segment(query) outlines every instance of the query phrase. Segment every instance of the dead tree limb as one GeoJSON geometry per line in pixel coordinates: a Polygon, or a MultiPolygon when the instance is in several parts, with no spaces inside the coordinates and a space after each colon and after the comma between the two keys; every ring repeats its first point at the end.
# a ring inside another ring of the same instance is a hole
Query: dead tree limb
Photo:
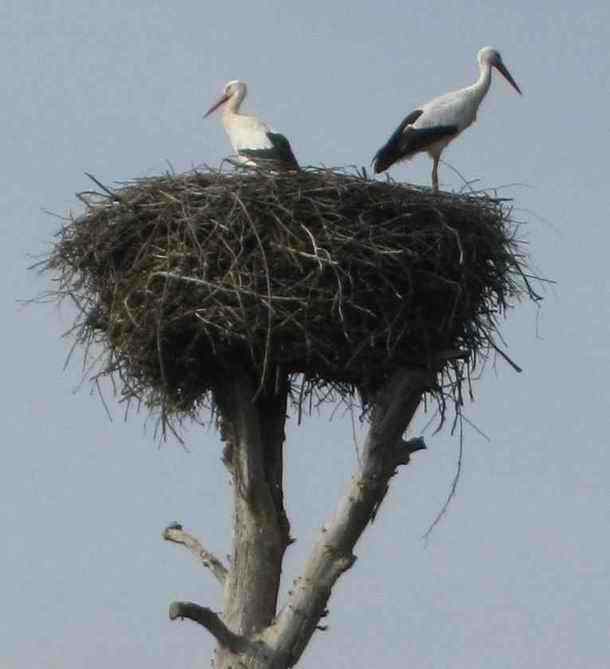
{"type": "Polygon", "coordinates": [[[173,602],[169,608],[169,616],[170,620],[183,619],[188,619],[201,625],[207,629],[216,639],[220,645],[234,653],[238,653],[244,650],[247,645],[247,640],[235,634],[228,628],[217,614],[209,608],[200,606],[191,602],[173,602]]]}
{"type": "Polygon", "coordinates": [[[165,528],[162,536],[167,541],[185,546],[195,557],[204,566],[209,569],[221,585],[224,585],[227,577],[227,569],[220,559],[203,547],[203,545],[194,537],[183,529],[181,525],[177,524],[172,524],[165,528]]]}
{"type": "Polygon", "coordinates": [[[341,575],[352,566],[355,560],[353,549],[368,524],[374,517],[387,491],[388,485],[398,466],[407,462],[411,452],[425,447],[421,440],[403,441],[402,435],[414,415],[423,393],[431,387],[434,374],[425,370],[402,370],[397,371],[375,402],[371,424],[363,449],[360,470],[354,477],[334,516],[322,529],[321,534],[287,603],[279,615],[272,631],[276,657],[284,658],[279,666],[290,667],[296,664],[323,616],[333,587],[341,575]]]}

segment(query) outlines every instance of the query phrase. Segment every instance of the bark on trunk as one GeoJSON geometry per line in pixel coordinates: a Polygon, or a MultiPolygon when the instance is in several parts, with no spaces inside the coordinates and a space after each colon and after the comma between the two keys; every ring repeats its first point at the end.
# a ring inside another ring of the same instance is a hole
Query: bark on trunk
{"type": "MultiPolygon", "coordinates": [[[[232,632],[245,639],[252,639],[272,624],[277,608],[277,600],[284,552],[289,543],[289,525],[283,503],[283,448],[288,386],[286,382],[255,397],[257,388],[248,374],[240,371],[233,374],[215,394],[220,409],[225,442],[225,462],[232,475],[234,512],[232,562],[224,592],[223,621],[232,632]]],[[[227,647],[220,644],[216,653],[216,669],[225,669],[240,666],[258,666],[252,656],[247,662],[243,656],[239,657],[227,647]]]]}

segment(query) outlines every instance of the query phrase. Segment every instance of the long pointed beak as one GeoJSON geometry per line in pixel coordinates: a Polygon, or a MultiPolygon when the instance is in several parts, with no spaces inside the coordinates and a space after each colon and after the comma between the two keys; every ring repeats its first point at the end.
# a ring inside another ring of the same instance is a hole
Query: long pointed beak
{"type": "Polygon", "coordinates": [[[515,81],[506,67],[502,62],[498,62],[495,66],[497,69],[515,90],[521,95],[523,94],[521,90],[515,81]]]}
{"type": "Polygon", "coordinates": [[[229,99],[229,96],[225,94],[225,95],[221,96],[205,114],[202,118],[206,118],[210,115],[215,111],[229,99]]]}

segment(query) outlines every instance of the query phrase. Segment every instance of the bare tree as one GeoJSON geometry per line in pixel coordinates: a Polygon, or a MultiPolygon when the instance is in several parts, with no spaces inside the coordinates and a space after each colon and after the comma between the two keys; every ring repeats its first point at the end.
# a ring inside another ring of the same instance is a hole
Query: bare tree
{"type": "Polygon", "coordinates": [[[190,619],[216,638],[215,668],[285,669],[296,665],[326,613],[334,584],[355,563],[355,546],[382,503],[397,469],[425,446],[422,438],[402,438],[425,394],[437,401],[442,421],[448,402],[460,411],[464,389],[481,356],[499,350],[494,340],[498,317],[518,298],[540,299],[532,288],[506,204],[485,195],[452,196],[325,170],[306,170],[297,174],[207,172],[147,179],[112,190],[96,182],[103,192],[80,194],[87,208],[83,217],[67,220],[43,269],[51,271],[57,284],[53,297],[72,299],[79,309],[73,332],[87,359],[101,346],[106,355],[94,378],[111,376],[127,401],[136,400],[160,411],[162,429],[175,429],[176,420],[199,416],[206,407],[216,413],[224,446],[223,459],[233,483],[233,543],[230,564],[225,564],[178,523],[165,528],[164,538],[191,551],[223,587],[222,615],[195,602],[172,602],[170,619],[190,619]],[[292,540],[283,491],[285,421],[290,405],[300,410],[311,397],[333,401],[359,400],[368,418],[368,432],[358,466],[334,513],[330,515],[286,601],[278,602],[284,554],[292,540]]]}
{"type": "Polygon", "coordinates": [[[433,374],[420,370],[401,369],[396,372],[375,399],[371,423],[359,466],[335,513],[323,528],[300,577],[285,604],[278,612],[278,594],[284,553],[290,542],[289,526],[283,504],[282,477],[282,454],[287,395],[283,391],[270,401],[253,399],[256,390],[247,375],[236,370],[220,403],[229,459],[225,460],[233,479],[234,533],[231,566],[229,570],[180,527],[169,526],[163,534],[167,540],[182,544],[197,554],[224,587],[223,619],[211,610],[190,602],[174,602],[170,607],[170,618],[188,618],[204,626],[218,641],[216,668],[240,667],[277,668],[295,666],[324,615],[333,587],[340,576],[352,566],[355,560],[353,549],[368,524],[374,517],[387,491],[390,480],[400,465],[407,464],[411,453],[424,447],[422,439],[403,441],[402,436],[424,393],[433,383],[433,374]]]}

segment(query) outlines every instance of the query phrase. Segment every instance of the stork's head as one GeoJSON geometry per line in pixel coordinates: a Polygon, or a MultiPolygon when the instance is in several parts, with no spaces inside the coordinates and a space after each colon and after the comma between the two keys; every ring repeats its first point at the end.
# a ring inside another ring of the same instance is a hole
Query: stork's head
{"type": "Polygon", "coordinates": [[[227,83],[224,88],[223,93],[219,99],[209,109],[204,116],[205,119],[207,117],[224,104],[231,101],[231,107],[235,112],[247,94],[247,87],[246,83],[238,80],[232,80],[227,83]]]}
{"type": "Polygon", "coordinates": [[[242,98],[244,97],[247,92],[247,86],[245,82],[238,80],[232,80],[226,84],[224,89],[224,93],[227,97],[231,97],[235,95],[241,94],[242,98]]]}
{"type": "Polygon", "coordinates": [[[480,65],[483,66],[487,65],[496,68],[516,91],[521,95],[522,93],[519,87],[504,64],[500,53],[495,49],[491,47],[483,47],[478,54],[478,60],[480,65]]]}

